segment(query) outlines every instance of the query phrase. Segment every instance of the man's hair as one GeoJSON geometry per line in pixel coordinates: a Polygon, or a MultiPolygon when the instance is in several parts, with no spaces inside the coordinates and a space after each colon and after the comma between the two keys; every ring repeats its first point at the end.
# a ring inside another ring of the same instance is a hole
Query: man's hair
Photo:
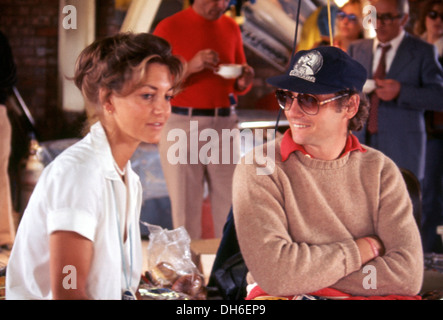
{"type": "Polygon", "coordinates": [[[397,10],[401,15],[409,14],[409,0],[377,0],[374,2],[384,2],[382,1],[389,2],[395,2],[397,10]]]}
{"type": "Polygon", "coordinates": [[[408,14],[409,14],[409,4],[408,0],[393,0],[396,1],[397,7],[398,12],[403,15],[408,14]]]}
{"type": "Polygon", "coordinates": [[[352,95],[359,95],[360,99],[360,103],[358,107],[358,110],[356,114],[349,122],[348,126],[348,130],[355,131],[360,131],[364,126],[368,118],[369,112],[369,103],[367,98],[365,94],[359,92],[354,90],[344,90],[335,94],[338,96],[347,93],[349,94],[336,102],[337,107],[337,111],[340,112],[345,107],[346,107],[349,102],[352,95]]]}

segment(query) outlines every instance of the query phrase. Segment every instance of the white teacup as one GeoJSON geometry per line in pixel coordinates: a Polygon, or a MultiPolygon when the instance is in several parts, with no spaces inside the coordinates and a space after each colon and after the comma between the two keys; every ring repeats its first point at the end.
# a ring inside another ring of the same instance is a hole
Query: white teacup
{"type": "Polygon", "coordinates": [[[233,79],[237,78],[241,75],[243,70],[243,66],[239,64],[220,64],[214,72],[220,76],[226,79],[233,79]]]}

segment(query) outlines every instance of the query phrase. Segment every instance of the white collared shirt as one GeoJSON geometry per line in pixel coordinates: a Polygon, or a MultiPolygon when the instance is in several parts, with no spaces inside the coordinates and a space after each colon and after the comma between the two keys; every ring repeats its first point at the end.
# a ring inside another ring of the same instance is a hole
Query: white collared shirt
{"type": "Polygon", "coordinates": [[[385,58],[386,58],[386,74],[387,74],[391,66],[398,48],[405,35],[405,31],[403,30],[402,29],[398,36],[393,39],[387,43],[382,43],[377,39],[379,38],[374,38],[373,55],[372,73],[374,74],[378,66],[381,55],[382,49],[377,46],[380,44],[383,46],[385,46],[389,44],[391,45],[391,49],[387,51],[385,58]]]}
{"type": "MultiPolygon", "coordinates": [[[[127,218],[128,239],[123,246],[126,262],[131,262],[130,251],[132,251],[132,275],[127,275],[131,280],[131,289],[136,292],[142,271],[142,254],[139,219],[142,199],[142,192],[139,178],[132,170],[129,162],[126,167],[125,184],[117,173],[109,144],[104,129],[100,123],[96,123],[86,137],[66,150],[45,168],[32,195],[19,226],[7,269],[6,288],[7,299],[52,299],[49,264],[49,237],[53,231],[69,231],[77,233],[93,242],[94,249],[91,268],[87,281],[87,294],[92,299],[121,299],[126,282],[122,269],[122,261],[117,220],[117,214],[121,222],[127,218]]],[[[73,276],[72,270],[68,269],[67,275],[73,276]]],[[[123,235],[124,222],[119,229],[123,235]]]]}

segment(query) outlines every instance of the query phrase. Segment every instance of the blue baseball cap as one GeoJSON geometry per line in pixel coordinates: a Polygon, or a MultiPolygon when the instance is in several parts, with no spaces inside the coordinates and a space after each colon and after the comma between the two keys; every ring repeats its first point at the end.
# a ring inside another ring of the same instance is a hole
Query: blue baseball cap
{"type": "Polygon", "coordinates": [[[367,79],[367,71],[361,64],[352,58],[345,52],[337,47],[329,46],[324,46],[309,50],[302,50],[296,53],[291,60],[290,66],[286,73],[282,75],[273,77],[267,79],[268,83],[276,87],[298,93],[319,94],[326,94],[335,93],[343,90],[352,89],[361,92],[364,84],[367,79]]]}

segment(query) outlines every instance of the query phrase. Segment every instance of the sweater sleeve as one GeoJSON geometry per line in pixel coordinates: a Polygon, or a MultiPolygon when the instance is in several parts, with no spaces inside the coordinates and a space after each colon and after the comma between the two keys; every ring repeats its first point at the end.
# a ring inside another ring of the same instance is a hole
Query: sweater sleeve
{"type": "Polygon", "coordinates": [[[355,294],[368,296],[375,295],[388,295],[392,294],[410,296],[418,294],[422,285],[424,268],[420,234],[413,214],[411,201],[403,178],[401,173],[392,161],[388,162],[381,174],[380,188],[379,192],[380,196],[379,209],[377,214],[374,218],[375,233],[382,241],[386,250],[385,254],[367,263],[368,266],[372,266],[372,274],[360,272],[355,273],[339,282],[333,287],[355,294]],[[371,285],[362,286],[371,278],[371,285]]]}
{"type": "Polygon", "coordinates": [[[354,240],[350,237],[336,242],[313,245],[305,242],[294,242],[294,237],[288,230],[288,220],[285,209],[285,199],[281,180],[285,180],[284,173],[280,172],[277,165],[271,175],[257,175],[258,166],[244,163],[237,166],[234,176],[233,192],[233,207],[237,234],[241,251],[251,276],[263,290],[269,294],[281,296],[308,293],[331,286],[340,279],[359,269],[361,265],[360,255],[354,240]]]}

